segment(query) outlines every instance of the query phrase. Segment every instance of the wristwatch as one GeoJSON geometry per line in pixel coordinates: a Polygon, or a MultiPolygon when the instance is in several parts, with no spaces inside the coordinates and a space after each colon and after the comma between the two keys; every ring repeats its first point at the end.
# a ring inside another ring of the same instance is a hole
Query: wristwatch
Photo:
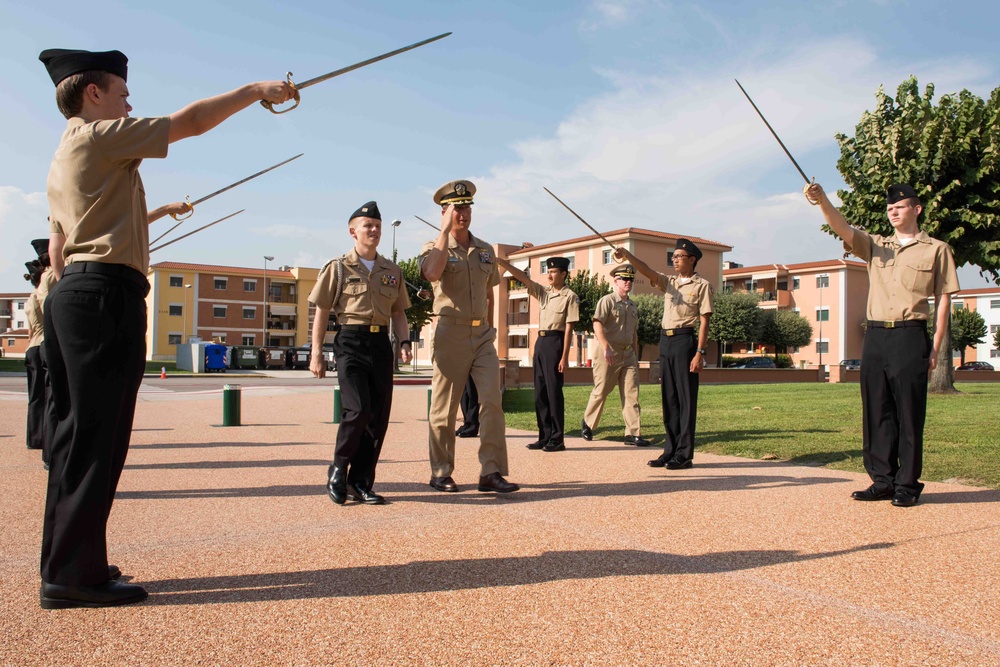
{"type": "Polygon", "coordinates": [[[703,356],[707,354],[706,350],[701,348],[698,348],[697,351],[699,354],[703,355],[703,356]]]}

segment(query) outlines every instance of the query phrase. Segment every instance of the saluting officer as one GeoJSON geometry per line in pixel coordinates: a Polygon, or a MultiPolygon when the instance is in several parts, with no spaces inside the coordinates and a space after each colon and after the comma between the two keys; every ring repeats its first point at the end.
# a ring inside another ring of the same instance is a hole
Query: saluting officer
{"type": "Polygon", "coordinates": [[[887,190],[887,216],[896,233],[891,236],[872,235],[851,226],[817,183],[803,188],[808,201],[819,204],[828,225],[843,240],[845,249],[867,263],[870,284],[867,308],[867,325],[861,357],[861,392],[863,412],[863,461],[873,483],[866,490],[853,492],[852,498],[862,501],[889,500],[900,508],[916,505],[924,485],[919,480],[922,468],[922,451],[929,371],[934,369],[951,313],[951,295],[960,289],[952,250],[948,244],[933,238],[919,228],[919,218],[923,209],[915,189],[907,184],[893,184],[887,190]],[[928,336],[929,298],[934,296],[936,319],[933,344],[928,336]]]}
{"type": "Polygon", "coordinates": [[[389,335],[390,320],[400,344],[400,356],[404,363],[409,363],[411,351],[405,312],[411,305],[400,267],[376,252],[381,237],[382,219],[376,202],[370,201],[354,212],[348,220],[349,232],[354,240],[354,248],[350,253],[325,264],[308,299],[316,307],[312,333],[310,369],[317,378],[324,378],[326,371],[326,362],[321,352],[331,310],[336,318],[336,336],[333,343],[342,402],[342,410],[332,465],[328,468],[327,491],[334,503],[344,505],[348,495],[364,504],[383,504],[384,498],[374,492],[375,470],[388,426],[392,400],[393,351],[389,335]]]}
{"type": "Polygon", "coordinates": [[[460,490],[451,475],[454,469],[456,413],[463,389],[470,375],[478,390],[480,406],[479,491],[512,492],[520,488],[503,477],[509,473],[500,383],[499,361],[495,345],[496,331],[492,324],[493,308],[493,289],[500,281],[495,254],[491,246],[469,233],[475,185],[468,180],[456,180],[443,185],[434,195],[434,202],[442,207],[441,231],[437,239],[424,245],[419,260],[424,277],[432,283],[434,294],[434,312],[437,317],[434,341],[432,393],[429,426],[430,485],[439,491],[454,492],[460,490]]]}
{"type": "Polygon", "coordinates": [[[581,425],[583,439],[593,440],[593,429],[597,427],[608,395],[617,387],[621,397],[624,419],[626,426],[625,444],[637,446],[649,446],[651,442],[641,437],[637,349],[638,345],[638,306],[628,297],[634,285],[635,268],[628,264],[623,264],[611,272],[614,282],[614,288],[611,294],[603,296],[596,305],[593,320],[594,333],[600,347],[600,351],[593,363],[594,388],[590,396],[581,425]]]}
{"type": "Polygon", "coordinates": [[[576,294],[565,286],[570,260],[564,257],[553,257],[546,260],[548,286],[544,286],[530,279],[528,275],[500,257],[497,261],[518,280],[527,286],[528,293],[538,301],[540,308],[538,337],[534,346],[533,364],[536,417],[539,433],[538,441],[527,445],[528,449],[552,452],[565,450],[564,437],[565,428],[563,387],[565,370],[568,366],[568,358],[574,324],[579,321],[579,299],[576,294]]]}
{"type": "Polygon", "coordinates": [[[665,467],[671,470],[685,469],[692,466],[700,373],[705,361],[709,319],[713,311],[711,285],[694,271],[703,254],[696,244],[685,238],[678,238],[671,261],[678,274],[671,276],[659,273],[624,248],[617,249],[616,255],[629,261],[659,290],[664,292],[664,310],[659,348],[661,398],[666,438],[663,454],[647,463],[652,467],[665,467]]]}
{"type": "Polygon", "coordinates": [[[50,169],[47,185],[51,233],[49,249],[54,269],[65,266],[44,307],[44,352],[51,376],[52,390],[59,421],[51,443],[50,470],[43,530],[40,603],[43,608],[100,607],[138,602],[148,597],[143,587],[114,580],[120,573],[107,559],[106,526],[130,440],[135,404],[145,362],[147,272],[149,263],[148,224],[162,215],[190,210],[185,203],[172,204],[148,213],[138,166],[143,158],[165,158],[170,143],[206,132],[258,99],[281,103],[292,97],[292,86],[282,81],[256,83],[189,105],[166,118],[129,118],[126,56],[118,51],[100,52],[53,49],[39,54],[56,88],[56,103],[68,122],[50,169]]]}

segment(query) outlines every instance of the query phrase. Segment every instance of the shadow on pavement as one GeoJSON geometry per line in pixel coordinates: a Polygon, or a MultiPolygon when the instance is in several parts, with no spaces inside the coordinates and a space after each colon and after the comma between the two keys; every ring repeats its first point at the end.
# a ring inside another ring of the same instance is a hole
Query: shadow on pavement
{"type": "Polygon", "coordinates": [[[164,463],[136,464],[126,464],[124,469],[139,470],[203,469],[228,469],[251,468],[273,468],[303,466],[327,466],[331,463],[326,460],[298,459],[281,459],[277,460],[258,460],[222,461],[199,461],[164,463]]]}
{"type": "Polygon", "coordinates": [[[131,444],[129,449],[190,449],[207,448],[230,447],[274,447],[291,446],[312,445],[317,443],[303,442],[246,442],[226,441],[221,442],[181,443],[161,443],[139,444],[131,444]]]}

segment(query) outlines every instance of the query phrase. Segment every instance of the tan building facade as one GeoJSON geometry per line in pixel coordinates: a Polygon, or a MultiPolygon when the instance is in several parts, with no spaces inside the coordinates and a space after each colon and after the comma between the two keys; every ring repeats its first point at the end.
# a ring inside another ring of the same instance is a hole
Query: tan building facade
{"type": "MultiPolygon", "coordinates": [[[[987,333],[983,343],[966,349],[965,362],[978,361],[984,361],[992,364],[996,370],[1000,370],[1000,348],[994,345],[994,339],[1000,327],[1000,287],[989,287],[976,289],[962,290],[953,295],[952,300],[953,309],[961,307],[978,312],[984,319],[987,329],[987,333]]],[[[959,352],[955,352],[954,364],[959,365],[961,357],[959,352]]]]}
{"type": "Polygon", "coordinates": [[[7,356],[23,356],[27,348],[28,340],[28,329],[27,316],[25,308],[30,292],[20,292],[16,293],[0,293],[0,330],[2,337],[0,341],[0,355],[7,356]]]}

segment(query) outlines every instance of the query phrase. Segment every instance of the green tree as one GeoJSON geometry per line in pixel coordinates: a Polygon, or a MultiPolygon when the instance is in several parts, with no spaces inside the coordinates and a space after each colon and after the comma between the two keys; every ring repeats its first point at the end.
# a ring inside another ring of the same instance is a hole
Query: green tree
{"type": "Polygon", "coordinates": [[[993,347],[1000,350],[1000,327],[998,327],[994,335],[993,342],[993,347]]]}
{"type": "Polygon", "coordinates": [[[953,309],[951,320],[951,344],[954,351],[960,352],[961,364],[965,364],[966,348],[984,343],[988,332],[987,326],[984,319],[978,312],[964,308],[953,309]]]}
{"type": "Polygon", "coordinates": [[[611,288],[606,279],[601,275],[591,274],[589,270],[581,270],[566,278],[566,284],[580,299],[579,309],[580,319],[573,328],[577,333],[577,361],[578,365],[582,364],[582,356],[583,334],[588,333],[593,333],[593,317],[597,302],[605,295],[611,293],[611,288]]]}
{"type": "Polygon", "coordinates": [[[722,347],[724,343],[747,342],[754,341],[757,337],[761,310],[758,305],[760,298],[756,292],[738,291],[724,291],[714,295],[714,311],[709,323],[709,338],[716,341],[718,345],[718,358],[722,360],[722,347]]]}
{"type": "Polygon", "coordinates": [[[638,311],[638,354],[641,359],[645,345],[658,345],[661,333],[664,305],[664,298],[656,294],[641,294],[629,297],[636,303],[638,311]]]}
{"type": "Polygon", "coordinates": [[[425,290],[432,295],[432,289],[430,283],[421,275],[417,258],[412,258],[398,263],[402,271],[403,276],[407,283],[406,287],[412,306],[406,313],[408,324],[411,330],[419,332],[433,317],[433,298],[425,295],[423,299],[418,296],[418,288],[425,290]]]}
{"type": "Polygon", "coordinates": [[[767,345],[775,346],[775,362],[778,362],[779,353],[786,353],[788,348],[803,347],[807,346],[812,339],[813,332],[811,323],[804,317],[794,311],[786,310],[769,310],[761,310],[759,321],[760,325],[757,340],[767,345]]]}
{"type": "MultiPolygon", "coordinates": [[[[889,235],[894,233],[886,215],[885,190],[891,183],[904,182],[915,186],[924,208],[920,226],[931,236],[951,244],[958,265],[972,264],[980,268],[980,273],[1000,284],[1000,193],[1000,88],[995,89],[986,101],[967,91],[943,96],[934,104],[934,85],[927,85],[922,96],[915,76],[899,84],[895,99],[880,89],[876,93],[876,110],[864,112],[852,138],[840,133],[836,137],[842,153],[837,166],[850,190],[839,190],[842,214],[853,224],[874,234],[889,235]]],[[[931,375],[930,390],[939,393],[954,391],[950,346],[947,331],[935,371],[931,375]]]]}

